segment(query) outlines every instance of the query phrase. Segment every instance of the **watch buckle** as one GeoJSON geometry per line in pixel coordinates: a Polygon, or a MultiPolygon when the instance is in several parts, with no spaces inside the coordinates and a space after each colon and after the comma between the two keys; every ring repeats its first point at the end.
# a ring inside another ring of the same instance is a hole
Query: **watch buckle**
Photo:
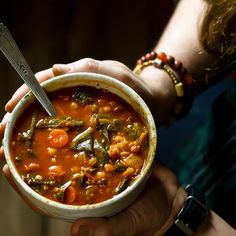
{"type": "Polygon", "coordinates": [[[178,219],[175,221],[175,225],[181,229],[186,235],[191,236],[195,233],[188,227],[189,226],[185,224],[180,220],[178,219]]]}

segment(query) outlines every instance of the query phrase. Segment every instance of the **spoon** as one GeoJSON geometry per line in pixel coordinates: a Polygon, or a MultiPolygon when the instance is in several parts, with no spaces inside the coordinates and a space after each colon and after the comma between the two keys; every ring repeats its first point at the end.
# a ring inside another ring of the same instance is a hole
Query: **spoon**
{"type": "Polygon", "coordinates": [[[52,116],[56,115],[56,111],[45,92],[40,85],[34,74],[30,68],[24,57],[18,47],[16,43],[7,28],[7,27],[0,23],[0,48],[2,52],[15,69],[30,89],[41,104],[50,116],[52,116]]]}

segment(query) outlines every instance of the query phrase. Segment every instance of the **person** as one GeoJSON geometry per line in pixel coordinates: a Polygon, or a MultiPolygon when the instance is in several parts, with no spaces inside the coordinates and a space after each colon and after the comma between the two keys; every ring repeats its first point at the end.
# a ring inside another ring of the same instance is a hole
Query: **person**
{"type": "MultiPolygon", "coordinates": [[[[144,190],[137,200],[129,207],[116,215],[105,218],[93,218],[79,219],[72,225],[71,232],[72,236],[89,235],[143,235],[164,235],[173,225],[180,210],[184,204],[187,194],[183,186],[185,182],[194,182],[195,186],[203,191],[211,201],[211,208],[197,229],[194,235],[236,235],[235,229],[236,225],[235,197],[236,193],[235,178],[235,119],[235,84],[233,80],[229,90],[215,100],[210,120],[207,124],[208,131],[207,142],[201,146],[204,152],[200,153],[196,151],[200,156],[197,168],[184,169],[178,172],[178,176],[183,176],[180,183],[175,173],[158,162],[144,190]],[[198,176],[197,180],[193,181],[192,177],[198,176]],[[209,192],[207,187],[211,188],[209,192]]],[[[202,81],[206,90],[208,84],[215,82],[221,74],[221,69],[226,67],[235,57],[235,31],[236,1],[232,0],[201,0],[197,1],[191,0],[182,0],[178,4],[174,13],[155,49],[158,52],[162,51],[177,58],[182,70],[186,68],[189,73],[183,72],[185,78],[191,74],[194,80],[188,77],[189,81],[202,81]]],[[[65,73],[86,71],[105,74],[111,76],[124,82],[133,88],[142,96],[149,106],[159,126],[168,124],[171,119],[173,110],[178,104],[185,105],[186,99],[192,99],[191,95],[182,99],[182,90],[173,85],[180,85],[185,88],[187,92],[192,89],[187,83],[183,85],[175,81],[176,75],[161,66],[165,60],[153,60],[149,53],[141,60],[138,75],[123,64],[116,61],[100,61],[88,58],[67,64],[56,64],[51,68],[36,74],[40,82],[65,73]],[[150,59],[153,63],[149,64],[150,59]]],[[[27,88],[23,86],[15,92],[12,98],[6,105],[6,114],[1,123],[0,132],[3,134],[9,114],[22,96],[26,93],[27,88]]],[[[8,169],[5,164],[3,171],[16,190],[8,169]]],[[[188,160],[183,160],[186,166],[191,166],[188,160]]],[[[4,150],[1,146],[1,159],[4,155],[4,150]]],[[[182,114],[182,110],[174,113],[178,116],[182,114]]],[[[178,163],[177,158],[173,162],[178,163]]]]}

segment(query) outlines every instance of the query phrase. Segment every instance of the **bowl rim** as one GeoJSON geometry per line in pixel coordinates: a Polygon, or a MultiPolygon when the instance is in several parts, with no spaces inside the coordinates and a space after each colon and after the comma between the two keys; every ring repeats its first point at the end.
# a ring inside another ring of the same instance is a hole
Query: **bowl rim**
{"type": "MultiPolygon", "coordinates": [[[[154,163],[157,145],[157,137],[155,121],[149,108],[142,98],[130,87],[124,83],[107,75],[89,72],[75,72],[56,76],[48,80],[41,83],[41,86],[48,92],[62,88],[63,84],[67,85],[67,87],[82,86],[80,85],[91,86],[91,84],[87,85],[88,80],[92,83],[97,82],[97,86],[101,88],[103,87],[105,81],[110,86],[113,84],[125,94],[131,96],[136,102],[135,106],[140,106],[140,109],[144,110],[146,114],[140,114],[145,121],[149,131],[149,144],[151,141],[151,148],[148,153],[148,162],[146,163],[135,181],[122,192],[102,202],[92,204],[76,205],[65,204],[51,200],[41,195],[35,191],[22,180],[11,157],[10,146],[10,141],[14,126],[18,118],[23,113],[19,111],[23,108],[23,110],[31,104],[36,99],[31,91],[26,94],[18,103],[13,110],[7,122],[3,141],[4,149],[7,163],[11,173],[12,173],[14,182],[16,183],[20,191],[24,191],[25,193],[29,194],[31,198],[49,205],[51,207],[59,209],[64,208],[68,211],[86,210],[97,208],[102,208],[126,196],[139,186],[140,182],[151,174],[151,171],[149,171],[154,163]],[[86,84],[81,83],[77,78],[86,81],[86,84]],[[54,83],[58,84],[55,89],[54,83]],[[68,86],[68,78],[70,82],[68,86]]],[[[137,108],[131,104],[133,107],[137,112],[137,108]]],[[[115,91],[111,90],[107,90],[112,93],[115,91]]]]}

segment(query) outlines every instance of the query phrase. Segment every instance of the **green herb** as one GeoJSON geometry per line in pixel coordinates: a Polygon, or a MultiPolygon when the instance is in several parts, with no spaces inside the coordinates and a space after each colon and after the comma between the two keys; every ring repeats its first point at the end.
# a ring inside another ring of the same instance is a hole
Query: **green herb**
{"type": "Polygon", "coordinates": [[[86,180],[87,178],[84,173],[79,173],[79,176],[77,178],[77,182],[80,187],[83,188],[86,186],[86,180]]]}
{"type": "Polygon", "coordinates": [[[63,202],[64,198],[64,192],[60,191],[58,191],[58,192],[54,194],[54,197],[58,200],[62,202],[63,202]]]}
{"type": "Polygon", "coordinates": [[[87,91],[82,91],[84,92],[78,92],[72,95],[72,98],[78,102],[79,102],[83,105],[94,102],[94,95],[91,93],[87,91]]]}
{"type": "Polygon", "coordinates": [[[42,176],[30,174],[29,173],[27,174],[22,176],[23,181],[26,183],[33,189],[40,194],[42,194],[45,190],[44,186],[52,186],[56,183],[55,178],[52,177],[48,178],[47,179],[42,177],[42,176]]]}
{"type": "Polygon", "coordinates": [[[84,123],[82,120],[73,118],[69,116],[61,116],[63,117],[56,118],[52,117],[48,117],[40,120],[36,125],[37,128],[75,128],[83,126],[83,122],[84,123]]]}
{"type": "Polygon", "coordinates": [[[127,168],[127,167],[123,165],[125,164],[123,164],[119,161],[118,160],[115,164],[115,171],[118,172],[122,172],[126,170],[127,168]]]}
{"type": "Polygon", "coordinates": [[[31,120],[30,126],[28,130],[21,133],[18,133],[18,138],[17,138],[19,142],[25,142],[26,144],[26,149],[31,156],[34,156],[34,154],[31,147],[32,147],[32,144],[34,133],[35,128],[37,120],[38,114],[37,112],[34,112],[31,120]]]}
{"type": "Polygon", "coordinates": [[[23,181],[27,183],[29,186],[40,185],[47,185],[51,186],[55,184],[55,182],[56,182],[54,178],[46,179],[41,179],[37,178],[37,175],[26,174],[28,175],[25,176],[24,174],[22,177],[23,181]]]}
{"type": "Polygon", "coordinates": [[[105,128],[109,131],[117,132],[120,128],[123,125],[124,121],[120,119],[115,119],[103,118],[99,118],[98,116],[98,127],[101,126],[99,127],[103,126],[101,127],[107,127],[105,128]]]}
{"type": "Polygon", "coordinates": [[[98,162],[98,167],[103,167],[105,164],[109,162],[109,156],[108,152],[98,140],[94,140],[94,154],[97,158],[98,162]]]}
{"type": "Polygon", "coordinates": [[[99,113],[98,115],[97,124],[97,128],[100,129],[105,141],[105,143],[104,141],[105,147],[108,151],[110,144],[110,140],[109,133],[112,132],[117,132],[119,131],[122,124],[125,123],[122,121],[124,120],[116,119],[105,118],[104,115],[102,119],[99,113]]]}
{"type": "Polygon", "coordinates": [[[97,116],[98,119],[103,119],[103,118],[107,119],[111,119],[112,118],[111,114],[105,113],[98,113],[97,116]]]}
{"type": "Polygon", "coordinates": [[[143,128],[141,124],[137,122],[127,125],[126,129],[125,129],[127,134],[131,140],[136,140],[141,134],[143,130],[143,128]]]}
{"type": "Polygon", "coordinates": [[[86,130],[76,136],[72,141],[71,146],[70,146],[72,150],[77,151],[83,151],[91,153],[93,152],[93,142],[92,135],[93,129],[90,127],[89,126],[86,130]]]}

